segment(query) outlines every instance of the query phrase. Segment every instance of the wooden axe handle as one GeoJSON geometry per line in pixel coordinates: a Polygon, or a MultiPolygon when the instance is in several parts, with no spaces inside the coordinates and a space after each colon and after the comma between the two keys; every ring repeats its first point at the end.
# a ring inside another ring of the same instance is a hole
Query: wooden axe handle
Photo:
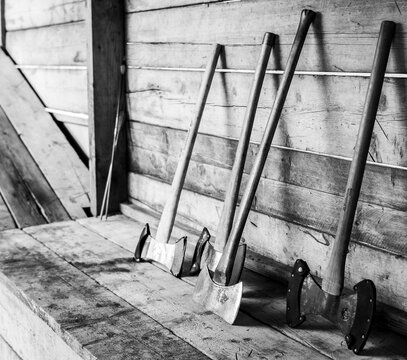
{"type": "Polygon", "coordinates": [[[219,55],[220,55],[221,45],[217,44],[214,47],[212,55],[207,65],[204,75],[199,94],[195,110],[195,115],[191,122],[190,128],[188,132],[184,148],[177,166],[171,187],[171,191],[164,207],[156,235],[156,240],[162,242],[167,243],[170,238],[176,215],[178,205],[189,163],[201,120],[208,95],[211,85],[219,55]]]}
{"type": "Polygon", "coordinates": [[[234,259],[236,255],[237,250],[251,206],[268,154],[269,150],[283,107],[298,60],[310,25],[314,19],[316,14],[310,10],[302,10],[299,26],[292,46],[284,73],[274,102],[258,152],[244,193],[242,198],[237,216],[221,258],[214,274],[214,281],[220,284],[226,285],[229,283],[233,268],[234,259]]]}
{"type": "Polygon", "coordinates": [[[344,274],[346,257],[356,210],[366,162],[378,107],[392,40],[395,32],[395,23],[388,21],[383,21],[381,27],[373,63],[371,76],[367,93],[363,112],[349,174],[345,192],[344,203],[341,212],[335,239],[326,274],[323,279],[322,288],[325,292],[337,296],[341,294],[344,282],[344,274]]]}
{"type": "Polygon", "coordinates": [[[226,243],[231,230],[235,213],[244,166],[255,116],[263,82],[272,47],[273,47],[275,39],[275,35],[271,33],[267,32],[264,36],[260,56],[255,73],[241,132],[239,143],[237,148],[230,181],[227,188],[222,212],[216,234],[215,250],[222,253],[226,243]]]}

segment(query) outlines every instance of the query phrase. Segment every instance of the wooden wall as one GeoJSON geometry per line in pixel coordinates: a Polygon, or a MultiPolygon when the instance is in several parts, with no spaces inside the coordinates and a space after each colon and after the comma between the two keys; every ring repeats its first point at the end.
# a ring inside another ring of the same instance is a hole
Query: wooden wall
{"type": "Polygon", "coordinates": [[[64,126],[71,134],[86,155],[88,155],[87,111],[88,111],[86,60],[85,1],[51,0],[4,0],[5,6],[4,14],[6,35],[5,46],[10,55],[24,74],[45,105],[58,121],[62,121],[64,126]]]}
{"type": "MultiPolygon", "coordinates": [[[[265,30],[279,35],[269,63],[269,70],[283,69],[297,28],[301,9],[306,6],[320,13],[309,32],[297,70],[331,72],[327,76],[298,75],[294,78],[244,235],[250,249],[284,264],[292,265],[297,257],[304,257],[317,275],[323,275],[337,225],[339,212],[368,84],[368,77],[339,76],[341,72],[370,72],[381,20],[394,20],[397,24],[397,35],[392,47],[388,68],[391,73],[407,73],[407,3],[399,1],[303,1],[289,2],[278,0],[205,1],[201,0],[153,1],[126,0],[126,13],[128,76],[128,101],[130,120],[129,196],[131,200],[159,210],[163,207],[194,107],[198,92],[203,69],[210,54],[210,43],[217,42],[225,45],[225,53],[220,67],[235,70],[254,70],[265,30]]],[[[383,90],[354,228],[346,272],[348,287],[363,278],[370,278],[377,283],[379,300],[402,310],[407,310],[407,242],[407,79],[386,78],[383,90]]],[[[252,79],[252,73],[232,72],[216,73],[205,111],[179,208],[179,215],[188,218],[198,226],[207,226],[214,233],[220,214],[252,79]]],[[[246,167],[249,173],[281,76],[268,74],[265,79],[246,167]]]]}

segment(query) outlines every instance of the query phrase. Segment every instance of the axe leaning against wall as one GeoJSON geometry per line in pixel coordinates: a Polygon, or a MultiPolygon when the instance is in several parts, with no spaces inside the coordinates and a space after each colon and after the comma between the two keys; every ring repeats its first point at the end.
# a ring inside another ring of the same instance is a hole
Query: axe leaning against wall
{"type": "Polygon", "coordinates": [[[371,76],[358,135],[345,192],[344,204],[341,210],[339,222],[332,251],[324,278],[321,287],[310,274],[310,270],[305,261],[298,259],[294,266],[290,279],[287,296],[287,324],[293,328],[305,321],[305,314],[314,314],[321,315],[337,325],[344,334],[348,348],[357,354],[362,350],[369,335],[375,310],[376,296],[375,287],[372,281],[364,280],[353,286],[356,293],[348,296],[343,295],[344,277],[346,257],[367,157],[379,102],[390,49],[395,30],[395,23],[388,21],[384,21],[381,26],[379,38],[373,63],[371,76]]]}
{"type": "Polygon", "coordinates": [[[183,237],[174,243],[170,243],[171,234],[174,224],[178,206],[189,163],[203,113],[220,53],[221,45],[215,44],[212,55],[207,65],[204,75],[199,94],[194,117],[191,122],[190,128],[187,135],[185,145],[180,157],[175,173],[171,187],[171,191],[164,207],[157,230],[155,239],[151,235],[150,229],[147,223],[143,229],[136,247],[134,257],[136,261],[149,260],[162,264],[175,276],[181,276],[182,267],[184,260],[186,245],[186,237],[183,237]]]}

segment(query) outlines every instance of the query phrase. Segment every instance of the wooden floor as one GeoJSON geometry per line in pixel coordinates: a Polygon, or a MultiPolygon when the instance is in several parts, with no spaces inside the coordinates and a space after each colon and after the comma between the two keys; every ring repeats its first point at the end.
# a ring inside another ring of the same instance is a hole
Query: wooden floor
{"type": "MultiPolygon", "coordinates": [[[[192,301],[194,278],[177,279],[151,263],[135,263],[132,259],[132,252],[145,221],[149,221],[154,229],[157,220],[146,215],[139,223],[121,214],[102,222],[92,218],[30,227],[23,230],[8,230],[0,233],[0,296],[0,356],[11,359],[151,359],[333,359],[346,359],[357,358],[347,349],[340,332],[322,319],[316,318],[299,329],[291,329],[285,325],[285,287],[246,269],[243,275],[244,292],[241,310],[235,325],[231,326],[192,301]]],[[[406,339],[398,335],[375,328],[361,358],[406,359],[407,355],[406,339]]],[[[174,236],[185,235],[185,231],[176,227],[174,236]]],[[[192,240],[197,234],[186,233],[192,240]]]]}

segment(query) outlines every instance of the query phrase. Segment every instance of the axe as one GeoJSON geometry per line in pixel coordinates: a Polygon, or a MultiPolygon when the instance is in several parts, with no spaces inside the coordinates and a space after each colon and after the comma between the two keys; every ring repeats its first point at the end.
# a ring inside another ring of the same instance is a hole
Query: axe
{"type": "Polygon", "coordinates": [[[215,44],[212,55],[207,65],[204,75],[199,94],[194,117],[191,122],[190,128],[187,135],[186,142],[175,172],[170,192],[162,213],[155,238],[151,236],[150,228],[147,223],[143,229],[136,247],[134,257],[136,261],[147,260],[154,261],[163,265],[170,270],[174,276],[180,276],[184,259],[186,247],[186,237],[183,237],[174,243],[169,243],[180,197],[196,137],[216,67],[221,48],[221,45],[215,44]]]}
{"type": "Polygon", "coordinates": [[[382,22],[364,107],[345,192],[344,203],[341,212],[335,239],[326,274],[322,281],[322,287],[317,283],[310,274],[310,270],[305,261],[298,259],[295,264],[289,282],[287,297],[286,319],[289,326],[296,327],[305,321],[305,314],[314,314],[321,315],[339,327],[344,335],[348,347],[357,355],[361,352],[369,335],[375,311],[376,297],[375,286],[371,280],[363,280],[354,286],[355,293],[347,296],[342,295],[346,257],[364,171],[378,106],[391,44],[395,30],[395,23],[388,21],[382,22]]]}
{"type": "Polygon", "coordinates": [[[315,13],[310,10],[302,10],[299,26],[288,58],[287,63],[266,127],[247,185],[240,204],[238,213],[227,242],[219,262],[212,277],[207,267],[203,268],[197,280],[194,290],[193,297],[195,301],[200,303],[213,312],[225,319],[228,323],[233,324],[235,320],[240,306],[243,290],[243,286],[242,282],[232,284],[231,281],[234,261],[243,231],[268,154],[271,143],[278,123],[297,63],[310,25],[315,17],[315,13]]]}
{"type": "MultiPolygon", "coordinates": [[[[212,273],[215,269],[219,261],[231,230],[235,213],[244,166],[257,107],[266,70],[272,47],[274,46],[275,35],[267,32],[264,36],[261,51],[254,78],[246,110],[239,142],[237,148],[231,176],[229,184],[227,188],[222,212],[216,234],[216,240],[214,246],[209,242],[210,235],[206,227],[203,229],[196,246],[190,273],[192,275],[199,273],[201,267],[207,266],[212,273]]],[[[234,260],[232,283],[238,282],[243,268],[246,250],[246,245],[242,244],[238,248],[236,256],[234,260]]]]}

